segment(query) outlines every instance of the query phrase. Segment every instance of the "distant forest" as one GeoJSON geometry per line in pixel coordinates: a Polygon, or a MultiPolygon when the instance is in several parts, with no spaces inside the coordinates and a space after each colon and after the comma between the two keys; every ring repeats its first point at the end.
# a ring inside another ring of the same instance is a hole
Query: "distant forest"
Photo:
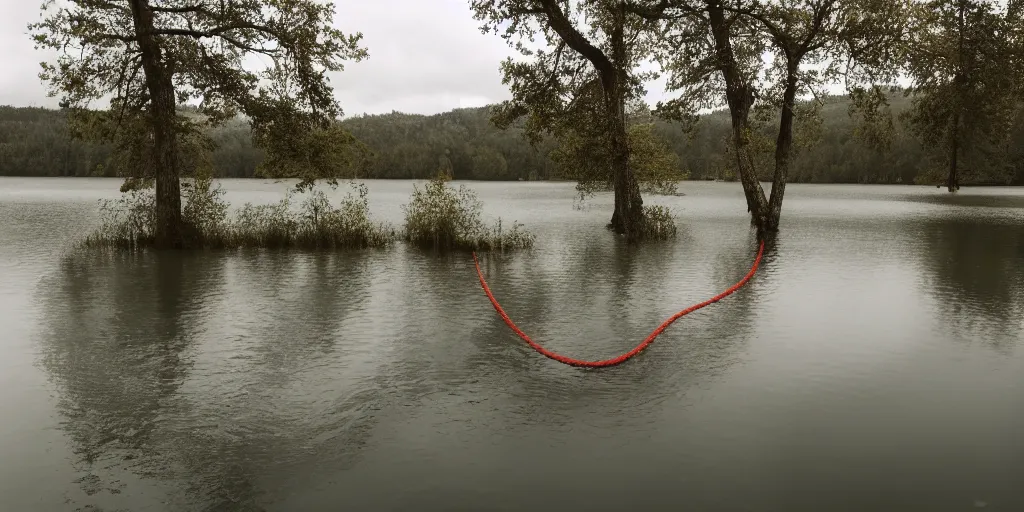
{"type": "MultiPolygon", "coordinates": [[[[367,167],[358,172],[360,178],[399,179],[424,179],[435,175],[439,168],[450,168],[456,180],[539,180],[560,179],[558,170],[548,157],[554,143],[546,140],[534,147],[525,140],[521,128],[498,129],[489,121],[490,107],[455,110],[431,116],[399,113],[351,117],[341,124],[375,153],[367,167]]],[[[895,135],[888,149],[874,149],[853,134],[855,123],[848,113],[849,101],[844,97],[828,97],[822,109],[822,124],[814,141],[800,150],[793,162],[788,181],[808,183],[878,183],[931,184],[943,181],[943,163],[907,131],[896,115],[910,105],[910,99],[897,92],[891,96],[895,135]]],[[[0,176],[115,176],[106,164],[111,148],[71,138],[63,112],[52,109],[0,106],[0,176]]],[[[694,180],[735,179],[726,145],[730,131],[726,112],[715,112],[703,117],[696,132],[686,133],[677,124],[655,119],[655,131],[680,158],[680,165],[694,180]]],[[[963,155],[962,184],[1024,185],[1024,114],[1015,121],[1010,145],[963,155]]],[[[211,158],[218,177],[251,178],[264,154],[252,145],[248,125],[240,120],[215,128],[211,134],[217,145],[211,158]]],[[[774,146],[774,136],[767,128],[764,132],[766,160],[774,146]]],[[[770,180],[770,165],[763,165],[764,179],[770,180]]]]}

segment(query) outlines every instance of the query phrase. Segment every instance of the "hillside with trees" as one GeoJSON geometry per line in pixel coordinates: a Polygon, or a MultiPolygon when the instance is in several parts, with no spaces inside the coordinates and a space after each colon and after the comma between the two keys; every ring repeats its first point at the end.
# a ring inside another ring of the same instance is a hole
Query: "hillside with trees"
{"type": "MultiPolygon", "coordinates": [[[[490,122],[490,107],[457,110],[429,116],[399,113],[351,117],[341,124],[374,153],[356,176],[381,179],[425,179],[433,176],[439,168],[448,167],[457,180],[546,180],[563,178],[548,154],[557,146],[546,138],[534,147],[523,137],[522,125],[501,131],[490,122]]],[[[942,161],[931,156],[898,118],[911,102],[900,93],[890,94],[891,107],[897,118],[890,148],[877,150],[856,135],[847,97],[830,97],[823,103],[821,127],[794,157],[789,181],[800,183],[943,183],[942,161]]],[[[119,176],[107,162],[111,155],[111,147],[71,137],[64,112],[55,109],[0,107],[0,176],[119,176]]],[[[679,158],[679,164],[692,180],[736,179],[726,147],[729,134],[728,115],[723,111],[704,116],[694,133],[684,132],[679,124],[655,118],[653,131],[679,158]]],[[[1024,115],[1015,120],[1011,144],[994,160],[989,152],[964,157],[962,184],[1024,185],[1024,115]]],[[[211,130],[210,135],[216,145],[211,157],[216,177],[253,178],[264,153],[253,146],[248,124],[237,120],[211,130]]],[[[762,179],[770,179],[770,169],[764,168],[762,179]]],[[[767,142],[771,134],[764,129],[761,134],[767,142]]]]}

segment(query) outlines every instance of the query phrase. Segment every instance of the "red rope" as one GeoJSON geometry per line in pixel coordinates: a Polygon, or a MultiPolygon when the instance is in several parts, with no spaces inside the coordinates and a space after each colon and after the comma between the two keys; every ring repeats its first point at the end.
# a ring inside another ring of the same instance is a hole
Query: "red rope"
{"type": "Polygon", "coordinates": [[[614,358],[596,361],[588,361],[580,360],[561,355],[548,350],[536,343],[526,334],[516,326],[497,301],[491,291],[484,278],[475,251],[473,257],[479,279],[483,289],[496,311],[510,328],[532,348],[544,356],[567,365],[578,367],[594,368],[609,367],[621,364],[633,358],[651,345],[657,336],[678,319],[692,312],[719,301],[735,292],[743,286],[754,276],[763,256],[764,244],[762,240],[756,257],[750,270],[740,281],[721,293],[705,301],[689,307],[675,314],[666,320],[652,332],[637,346],[630,351],[614,358]]]}

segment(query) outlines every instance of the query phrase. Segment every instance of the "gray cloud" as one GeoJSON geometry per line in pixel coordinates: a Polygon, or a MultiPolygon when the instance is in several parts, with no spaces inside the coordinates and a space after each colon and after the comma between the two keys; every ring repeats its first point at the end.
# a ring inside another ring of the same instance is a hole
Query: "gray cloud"
{"type": "Polygon", "coordinates": [[[28,35],[27,24],[39,21],[39,9],[41,2],[22,0],[0,0],[4,3],[0,10],[0,50],[3,54],[0,58],[2,69],[0,73],[0,103],[19,106],[56,106],[57,98],[47,98],[45,89],[37,77],[40,70],[39,62],[52,59],[52,54],[36,51],[33,42],[28,35]]]}
{"type": "MultiPolygon", "coordinates": [[[[336,0],[336,27],[348,32],[362,32],[371,57],[361,62],[347,63],[346,70],[331,77],[338,98],[347,115],[399,111],[428,114],[460,107],[478,106],[507,99],[509,95],[507,87],[501,83],[499,63],[514,53],[499,36],[480,32],[466,0],[336,0]]],[[[39,19],[40,0],[0,0],[0,48],[4,49],[3,71],[0,75],[0,103],[22,106],[56,106],[57,99],[47,97],[45,88],[38,79],[39,61],[52,59],[52,55],[35,50],[25,25],[39,19]]],[[[660,99],[660,94],[652,93],[648,99],[660,99]]]]}
{"type": "Polygon", "coordinates": [[[379,113],[394,110],[422,113],[432,113],[459,107],[499,101],[509,97],[507,88],[501,82],[499,63],[513,52],[498,36],[481,34],[466,0],[338,0],[337,4],[337,23],[342,30],[361,31],[371,57],[363,62],[349,64],[344,72],[332,78],[340,101],[348,113],[379,113]]]}

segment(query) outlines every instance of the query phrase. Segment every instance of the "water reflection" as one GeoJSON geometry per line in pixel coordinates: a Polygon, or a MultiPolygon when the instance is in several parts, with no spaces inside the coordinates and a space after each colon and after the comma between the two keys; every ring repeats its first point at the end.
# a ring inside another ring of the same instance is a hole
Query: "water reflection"
{"type": "Polygon", "coordinates": [[[341,253],[296,254],[277,252],[245,258],[239,266],[237,278],[238,287],[232,290],[230,303],[245,301],[245,307],[256,313],[241,321],[233,322],[229,329],[243,332],[258,342],[251,344],[251,363],[263,374],[259,379],[263,385],[282,387],[337,349],[337,344],[345,342],[345,334],[340,328],[352,315],[360,313],[368,296],[371,274],[367,269],[370,255],[362,252],[349,254],[341,253]]]}
{"type": "Polygon", "coordinates": [[[127,486],[151,486],[146,505],[173,510],[259,510],[277,473],[313,456],[324,442],[349,446],[344,436],[367,431],[352,424],[368,401],[365,386],[352,383],[361,377],[335,374],[360,357],[361,343],[346,343],[343,326],[366,302],[370,280],[365,269],[367,256],[257,254],[231,255],[160,253],[128,256],[94,253],[74,254],[42,288],[45,305],[43,365],[60,389],[62,426],[73,443],[82,494],[68,496],[74,502],[102,507],[143,508],[143,498],[121,494],[127,486]],[[159,488],[164,481],[177,491],[161,498],[159,488]],[[344,406],[337,403],[347,388],[356,390],[344,406]]]}
{"type": "Polygon", "coordinates": [[[923,241],[923,257],[928,291],[935,301],[936,314],[935,323],[938,330],[951,333],[958,338],[967,341],[980,339],[994,349],[1003,352],[1011,351],[1021,341],[1024,307],[1024,226],[965,219],[926,222],[920,231],[923,241]]]}
{"type": "Polygon", "coordinates": [[[209,317],[219,319],[200,358],[203,375],[192,382],[182,407],[168,422],[168,429],[191,473],[181,477],[207,510],[260,510],[293,468],[316,455],[325,443],[344,441],[353,417],[359,415],[360,402],[337,405],[337,395],[348,395],[360,377],[345,371],[364,355],[364,347],[343,335],[345,324],[360,315],[369,298],[371,282],[364,269],[373,253],[333,254],[298,254],[263,252],[228,258],[230,291],[210,304],[209,317]]]}
{"type": "MultiPolygon", "coordinates": [[[[993,208],[970,212],[972,221],[949,222],[961,209],[891,201],[872,190],[853,189],[853,206],[839,195],[821,197],[807,202],[794,193],[794,215],[753,281],[739,292],[672,325],[642,357],[616,368],[596,372],[565,367],[531,352],[494,313],[466,255],[443,257],[403,249],[349,254],[248,252],[184,255],[78,255],[43,283],[38,302],[28,298],[31,322],[41,317],[41,339],[30,339],[60,396],[59,414],[81,478],[68,493],[69,505],[114,510],[278,510],[487,509],[670,508],[663,503],[684,503],[708,510],[731,510],[757,503],[770,510],[829,508],[960,507],[975,498],[1003,508],[1014,504],[1012,475],[1020,474],[1020,351],[1009,353],[1021,338],[1024,241],[1019,225],[993,224],[993,208]],[[950,333],[966,342],[957,346],[932,330],[950,333]]],[[[722,201],[693,197],[706,217],[688,222],[678,241],[629,248],[603,229],[604,216],[590,224],[544,210],[556,200],[518,206],[550,218],[548,240],[531,253],[483,258],[483,269],[498,298],[523,329],[548,348],[580,358],[603,358],[629,350],[672,312],[731,287],[747,271],[756,248],[745,217],[735,212],[733,195],[722,201]]],[[[51,269],[33,259],[16,259],[24,283],[51,269]]],[[[46,245],[22,236],[23,254],[44,254],[46,245]]]]}
{"type": "Polygon", "coordinates": [[[43,283],[45,331],[42,363],[61,392],[59,412],[65,418],[61,424],[74,445],[82,492],[101,503],[119,494],[127,486],[121,473],[127,469],[138,475],[156,475],[163,471],[159,446],[162,415],[191,371],[191,350],[203,328],[200,312],[206,297],[217,292],[222,286],[222,267],[190,256],[174,254],[124,255],[96,252],[76,255],[64,261],[57,276],[43,283]]]}

